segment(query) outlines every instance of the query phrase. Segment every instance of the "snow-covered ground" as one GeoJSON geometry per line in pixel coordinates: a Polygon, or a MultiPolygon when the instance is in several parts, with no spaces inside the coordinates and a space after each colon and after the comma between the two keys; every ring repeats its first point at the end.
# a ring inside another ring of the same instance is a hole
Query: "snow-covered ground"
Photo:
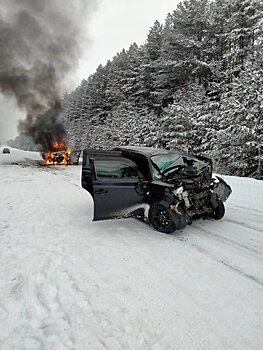
{"type": "Polygon", "coordinates": [[[90,195],[80,187],[80,167],[40,167],[37,161],[41,157],[35,153],[12,150],[9,156],[0,150],[0,350],[100,350],[104,349],[119,350],[193,350],[199,349],[263,350],[263,182],[250,179],[226,177],[234,192],[226,204],[226,215],[222,221],[197,221],[183,231],[172,235],[162,234],[133,219],[92,222],[92,201],[90,195]]]}

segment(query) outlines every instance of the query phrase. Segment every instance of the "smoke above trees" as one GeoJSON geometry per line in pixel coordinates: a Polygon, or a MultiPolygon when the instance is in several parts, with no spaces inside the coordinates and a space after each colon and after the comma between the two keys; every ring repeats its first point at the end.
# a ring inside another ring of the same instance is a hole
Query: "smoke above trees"
{"type": "Polygon", "coordinates": [[[28,135],[38,144],[42,146],[43,150],[49,149],[54,139],[65,136],[65,130],[60,120],[61,109],[60,102],[64,82],[77,66],[84,40],[83,29],[85,22],[97,7],[97,0],[79,0],[75,1],[53,0],[0,0],[0,93],[15,99],[18,106],[26,112],[26,119],[19,126],[19,131],[28,135]]]}

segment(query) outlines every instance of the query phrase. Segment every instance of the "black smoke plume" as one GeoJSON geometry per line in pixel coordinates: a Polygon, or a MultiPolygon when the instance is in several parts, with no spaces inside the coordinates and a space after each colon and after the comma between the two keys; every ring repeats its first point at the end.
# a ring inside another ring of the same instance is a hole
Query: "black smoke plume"
{"type": "Polygon", "coordinates": [[[43,151],[50,150],[53,142],[64,138],[66,133],[61,120],[61,108],[60,101],[64,82],[68,75],[76,68],[81,51],[82,42],[82,30],[89,15],[96,9],[96,0],[0,0],[0,93],[15,98],[18,106],[26,111],[26,119],[19,124],[19,132],[31,136],[35,143],[41,145],[43,151]]]}

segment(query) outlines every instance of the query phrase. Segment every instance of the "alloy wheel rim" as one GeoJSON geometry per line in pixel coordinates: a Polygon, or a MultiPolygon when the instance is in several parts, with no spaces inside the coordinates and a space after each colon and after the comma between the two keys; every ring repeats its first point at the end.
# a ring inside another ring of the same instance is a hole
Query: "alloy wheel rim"
{"type": "Polygon", "coordinates": [[[155,210],[153,214],[153,218],[154,222],[158,227],[163,229],[168,227],[171,223],[171,218],[169,214],[166,210],[157,210],[159,209],[155,210]]]}

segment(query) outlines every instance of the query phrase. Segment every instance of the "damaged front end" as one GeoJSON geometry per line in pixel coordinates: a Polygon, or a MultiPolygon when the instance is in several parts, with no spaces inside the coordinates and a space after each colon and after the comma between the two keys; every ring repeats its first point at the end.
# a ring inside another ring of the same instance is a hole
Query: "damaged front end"
{"type": "Polygon", "coordinates": [[[179,214],[181,209],[178,212],[178,207],[184,207],[184,213],[190,222],[192,218],[205,217],[212,217],[216,219],[222,218],[224,214],[224,203],[230,195],[232,191],[230,187],[221,177],[217,176],[213,179],[212,172],[212,161],[206,157],[198,156],[178,156],[174,162],[170,161],[171,165],[167,167],[169,163],[169,159],[153,157],[152,162],[153,166],[156,170],[155,175],[159,176],[163,182],[174,185],[174,189],[172,192],[174,199],[174,203],[169,207],[179,214]]]}

